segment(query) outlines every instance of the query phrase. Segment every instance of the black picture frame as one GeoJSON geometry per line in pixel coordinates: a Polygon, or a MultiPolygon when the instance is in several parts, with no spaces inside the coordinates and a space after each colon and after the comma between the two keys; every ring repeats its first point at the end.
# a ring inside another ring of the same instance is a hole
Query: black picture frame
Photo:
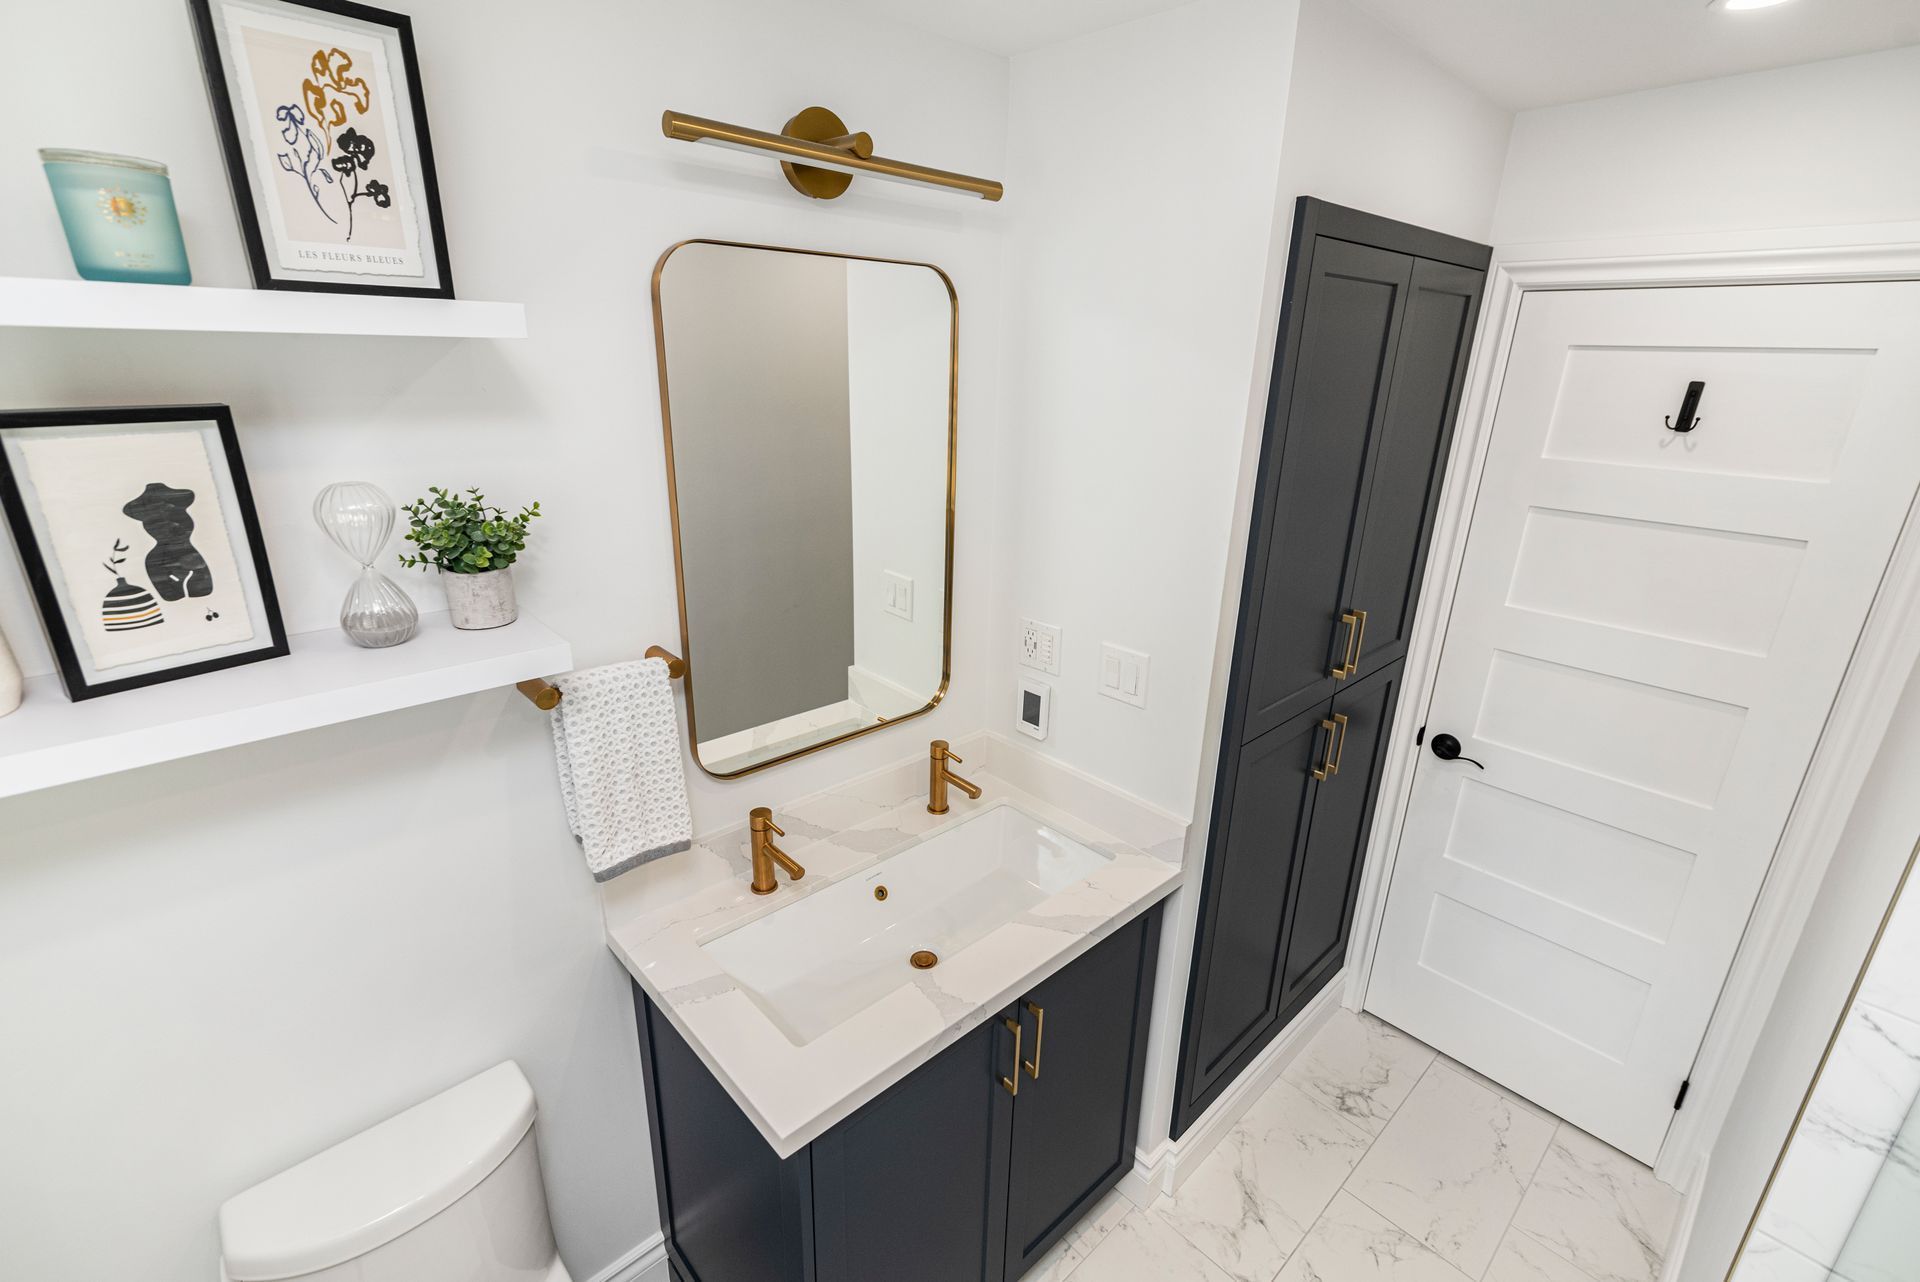
{"type": "Polygon", "coordinates": [[[231,191],[255,289],[420,298],[453,299],[455,295],[433,151],[411,21],[407,15],[345,0],[273,0],[273,4],[392,28],[400,48],[413,135],[413,148],[421,176],[420,204],[436,270],[436,285],[426,286],[307,279],[276,275],[257,209],[248,156],[235,107],[228,90],[228,74],[217,33],[214,6],[222,0],[187,0],[231,191]]]}
{"type": "Polygon", "coordinates": [[[223,404],[0,411],[0,433],[21,429],[212,422],[217,427],[232,493],[240,514],[250,563],[255,576],[255,593],[264,612],[268,634],[263,644],[244,652],[184,662],[161,670],[115,678],[89,680],[55,590],[52,566],[30,519],[21,485],[6,450],[0,447],[0,501],[67,697],[75,702],[184,679],[287,655],[291,653],[230,408],[223,404]]]}

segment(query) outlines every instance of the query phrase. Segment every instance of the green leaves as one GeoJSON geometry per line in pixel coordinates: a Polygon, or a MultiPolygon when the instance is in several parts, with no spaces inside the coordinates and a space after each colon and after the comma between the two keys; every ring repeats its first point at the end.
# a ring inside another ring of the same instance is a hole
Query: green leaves
{"type": "Polygon", "coordinates": [[[477,488],[469,488],[464,494],[432,486],[428,496],[400,508],[411,520],[405,538],[419,549],[416,555],[401,554],[399,559],[405,567],[436,568],[449,573],[475,574],[511,566],[526,546],[529,523],[541,514],[537,500],[510,518],[503,509],[489,503],[477,488]]]}

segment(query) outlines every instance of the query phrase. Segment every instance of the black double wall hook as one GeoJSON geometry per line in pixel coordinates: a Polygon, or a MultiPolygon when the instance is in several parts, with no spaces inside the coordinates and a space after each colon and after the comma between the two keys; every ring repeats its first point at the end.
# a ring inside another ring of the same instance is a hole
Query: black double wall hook
{"type": "Polygon", "coordinates": [[[1694,416],[1704,389],[1704,380],[1689,381],[1679,412],[1678,423],[1671,417],[1665,418],[1665,426],[1676,433],[1689,433],[1699,425],[1701,420],[1694,416]]]}

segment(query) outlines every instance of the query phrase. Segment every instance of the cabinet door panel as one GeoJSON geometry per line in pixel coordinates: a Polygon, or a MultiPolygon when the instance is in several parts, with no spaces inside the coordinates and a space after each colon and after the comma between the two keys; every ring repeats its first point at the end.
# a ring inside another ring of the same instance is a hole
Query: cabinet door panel
{"type": "Polygon", "coordinates": [[[634,994],[662,1224],[667,1228],[672,1268],[689,1282],[813,1282],[806,1155],[781,1160],[673,1026],[635,985],[634,994]]]}
{"type": "Polygon", "coordinates": [[[1337,772],[1317,788],[1296,886],[1293,892],[1280,1003],[1283,1020],[1313,995],[1343,963],[1354,900],[1377,792],[1378,774],[1385,757],[1386,735],[1399,690],[1401,667],[1397,665],[1350,684],[1332,701],[1334,720],[1346,719],[1336,743],[1337,772]]]}
{"type": "Polygon", "coordinates": [[[1023,1059],[1038,1071],[1021,1070],[1019,1095],[1013,1106],[1013,1138],[1007,1201],[1006,1265],[1009,1279],[1020,1276],[1132,1167],[1157,935],[1157,912],[1147,912],[1031,991],[1016,1009],[1024,1028],[1023,1059]]]}
{"type": "Polygon", "coordinates": [[[1241,625],[1250,630],[1241,743],[1249,742],[1332,694],[1332,674],[1348,630],[1341,624],[1370,440],[1383,416],[1413,261],[1411,257],[1320,236],[1315,241],[1291,400],[1285,416],[1284,438],[1267,443],[1269,475],[1261,509],[1266,526],[1258,564],[1249,568],[1260,585],[1256,607],[1241,625]]]}
{"type": "Polygon", "coordinates": [[[1459,402],[1484,276],[1481,272],[1421,258],[1414,265],[1384,421],[1369,464],[1368,494],[1347,607],[1367,611],[1356,677],[1405,657],[1428,540],[1459,402]]]}
{"type": "Polygon", "coordinates": [[[888,1282],[909,1278],[931,1282],[1001,1282],[1011,1097],[996,1082],[1012,1062],[1013,1039],[996,1017],[842,1122],[811,1146],[818,1282],[888,1282]]]}
{"type": "Polygon", "coordinates": [[[1271,1027],[1279,1009],[1279,961],[1288,895],[1313,800],[1313,770],[1326,746],[1325,708],[1314,708],[1239,751],[1239,761],[1209,854],[1201,931],[1188,1018],[1184,1089],[1196,1115],[1215,1086],[1230,1079],[1247,1053],[1271,1027]]]}

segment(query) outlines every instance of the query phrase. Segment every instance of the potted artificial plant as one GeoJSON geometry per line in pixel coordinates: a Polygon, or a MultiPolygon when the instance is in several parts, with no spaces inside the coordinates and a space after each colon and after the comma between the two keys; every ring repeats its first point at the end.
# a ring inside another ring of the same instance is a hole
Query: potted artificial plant
{"type": "Polygon", "coordinates": [[[477,488],[469,488],[463,494],[432,486],[427,496],[401,508],[411,522],[405,538],[419,549],[415,555],[400,554],[403,566],[437,569],[446,590],[451,622],[457,628],[475,630],[505,626],[518,617],[511,567],[525,547],[529,523],[541,514],[537,501],[510,518],[503,509],[489,503],[477,488]]]}

